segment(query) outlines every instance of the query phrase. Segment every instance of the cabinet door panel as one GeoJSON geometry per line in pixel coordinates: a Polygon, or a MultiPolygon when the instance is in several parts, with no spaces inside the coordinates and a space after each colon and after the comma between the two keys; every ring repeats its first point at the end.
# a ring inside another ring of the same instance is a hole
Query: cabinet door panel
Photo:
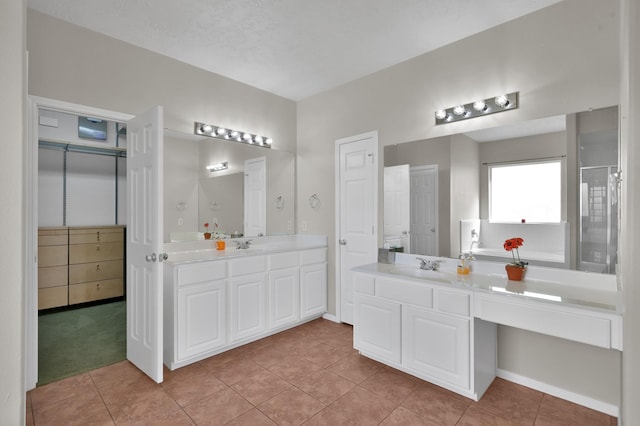
{"type": "Polygon", "coordinates": [[[303,266],[300,269],[300,304],[301,308],[300,315],[301,319],[324,314],[327,308],[327,292],[326,263],[303,266]]]}
{"type": "Polygon", "coordinates": [[[395,363],[401,363],[401,303],[389,301],[356,293],[354,297],[354,344],[355,348],[365,353],[382,357],[395,363]]]}
{"type": "Polygon", "coordinates": [[[410,306],[404,306],[402,317],[403,328],[402,337],[402,354],[403,364],[410,368],[435,378],[466,388],[470,386],[469,366],[470,360],[470,323],[468,319],[458,318],[421,309],[410,306]]]}
{"type": "Polygon", "coordinates": [[[299,299],[299,268],[294,268],[282,269],[270,272],[269,277],[269,297],[270,327],[273,328],[297,322],[298,321],[300,308],[299,299]]]}
{"type": "Polygon", "coordinates": [[[231,325],[230,323],[231,340],[234,342],[266,331],[266,311],[267,307],[266,284],[266,274],[254,274],[231,279],[230,315],[231,325]]]}
{"type": "Polygon", "coordinates": [[[226,343],[226,281],[216,281],[183,287],[178,290],[178,359],[183,359],[222,346],[226,343]]]}

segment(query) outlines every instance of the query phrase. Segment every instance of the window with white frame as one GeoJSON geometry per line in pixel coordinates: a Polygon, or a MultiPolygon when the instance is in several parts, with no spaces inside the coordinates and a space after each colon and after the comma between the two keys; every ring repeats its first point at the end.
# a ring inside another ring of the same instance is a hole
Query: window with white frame
{"type": "Polygon", "coordinates": [[[489,219],[493,222],[513,222],[556,223],[561,222],[562,182],[562,162],[558,160],[531,162],[505,163],[488,165],[489,179],[489,219]]]}

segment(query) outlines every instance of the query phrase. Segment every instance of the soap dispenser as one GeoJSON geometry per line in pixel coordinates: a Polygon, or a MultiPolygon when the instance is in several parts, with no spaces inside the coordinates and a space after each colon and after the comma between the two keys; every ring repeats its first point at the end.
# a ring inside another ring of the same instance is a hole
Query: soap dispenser
{"type": "Polygon", "coordinates": [[[471,266],[470,262],[472,258],[470,255],[466,253],[462,253],[459,257],[460,261],[458,266],[457,267],[457,273],[460,275],[468,275],[471,271],[471,266]]]}

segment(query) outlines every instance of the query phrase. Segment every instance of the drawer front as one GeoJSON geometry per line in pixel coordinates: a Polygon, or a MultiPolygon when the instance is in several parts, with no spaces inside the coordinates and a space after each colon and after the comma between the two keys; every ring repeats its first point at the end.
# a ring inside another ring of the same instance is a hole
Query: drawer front
{"type": "Polygon", "coordinates": [[[251,274],[265,272],[267,271],[267,256],[254,256],[250,257],[230,260],[230,276],[234,277],[238,276],[251,274]]]}
{"type": "Polygon", "coordinates": [[[324,248],[319,249],[305,250],[300,252],[300,264],[303,265],[318,263],[322,263],[327,261],[327,257],[326,252],[328,251],[324,248]]]}
{"type": "Polygon", "coordinates": [[[402,281],[387,279],[375,278],[375,295],[381,297],[400,302],[429,308],[433,308],[433,288],[423,285],[402,281]]]}
{"type": "Polygon", "coordinates": [[[68,283],[68,266],[66,265],[59,266],[45,267],[38,268],[38,288],[42,288],[62,286],[66,286],[68,283]]]}
{"type": "Polygon", "coordinates": [[[69,266],[69,283],[74,284],[86,282],[103,280],[124,277],[124,264],[122,260],[115,260],[113,261],[97,262],[78,264],[73,264],[69,266]]]}
{"type": "Polygon", "coordinates": [[[356,273],[353,276],[353,288],[355,292],[371,295],[375,295],[375,279],[373,276],[356,273]]]}
{"type": "Polygon", "coordinates": [[[123,279],[118,279],[108,280],[89,283],[77,284],[69,285],[69,304],[74,304],[92,301],[109,298],[121,296],[124,294],[123,279]]]}
{"type": "Polygon", "coordinates": [[[270,270],[287,268],[299,266],[299,252],[287,252],[285,253],[281,253],[269,255],[269,260],[270,270]]]}
{"type": "Polygon", "coordinates": [[[213,262],[206,262],[190,265],[179,266],[177,273],[178,285],[181,286],[203,282],[214,281],[224,279],[227,277],[227,261],[215,261],[213,262]]]}
{"type": "Polygon", "coordinates": [[[476,316],[487,321],[493,322],[566,339],[606,348],[611,348],[611,323],[610,319],[564,310],[558,310],[543,306],[536,306],[510,300],[503,300],[491,297],[481,296],[476,299],[477,303],[476,316]]]}
{"type": "Polygon", "coordinates": [[[61,245],[68,245],[68,228],[53,228],[51,229],[39,229],[38,234],[38,246],[61,245]]]}
{"type": "Polygon", "coordinates": [[[436,309],[441,312],[468,317],[471,315],[471,299],[470,294],[446,290],[438,289],[436,299],[436,309]]]}
{"type": "Polygon", "coordinates": [[[69,264],[94,262],[110,260],[123,259],[124,249],[122,242],[100,242],[102,243],[80,244],[74,244],[69,246],[69,264]]]}
{"type": "Polygon", "coordinates": [[[64,306],[68,305],[68,286],[61,286],[57,287],[43,288],[38,290],[38,309],[46,309],[56,307],[64,306]]]}
{"type": "Polygon", "coordinates": [[[111,228],[108,227],[104,228],[70,228],[69,233],[69,243],[72,244],[96,243],[105,242],[115,242],[124,240],[124,235],[123,228],[111,228]]]}
{"type": "Polygon", "coordinates": [[[68,264],[68,259],[69,253],[67,244],[62,246],[46,246],[38,247],[38,267],[44,267],[66,265],[68,264]]]}

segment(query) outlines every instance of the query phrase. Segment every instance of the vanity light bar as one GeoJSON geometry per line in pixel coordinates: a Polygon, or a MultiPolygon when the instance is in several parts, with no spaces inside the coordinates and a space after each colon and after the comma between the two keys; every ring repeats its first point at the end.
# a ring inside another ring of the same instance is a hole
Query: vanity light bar
{"type": "Polygon", "coordinates": [[[215,172],[225,170],[229,169],[228,168],[228,161],[210,165],[206,167],[207,170],[211,172],[215,172]]]}
{"type": "Polygon", "coordinates": [[[519,92],[513,92],[511,93],[472,102],[462,105],[457,105],[446,109],[442,109],[435,112],[435,124],[438,125],[487,115],[499,112],[516,109],[518,108],[518,96],[519,92]]]}
{"type": "Polygon", "coordinates": [[[227,140],[259,146],[266,148],[271,148],[272,142],[271,138],[237,130],[229,129],[219,126],[198,122],[194,122],[194,134],[199,135],[206,136],[220,139],[227,140]]]}

